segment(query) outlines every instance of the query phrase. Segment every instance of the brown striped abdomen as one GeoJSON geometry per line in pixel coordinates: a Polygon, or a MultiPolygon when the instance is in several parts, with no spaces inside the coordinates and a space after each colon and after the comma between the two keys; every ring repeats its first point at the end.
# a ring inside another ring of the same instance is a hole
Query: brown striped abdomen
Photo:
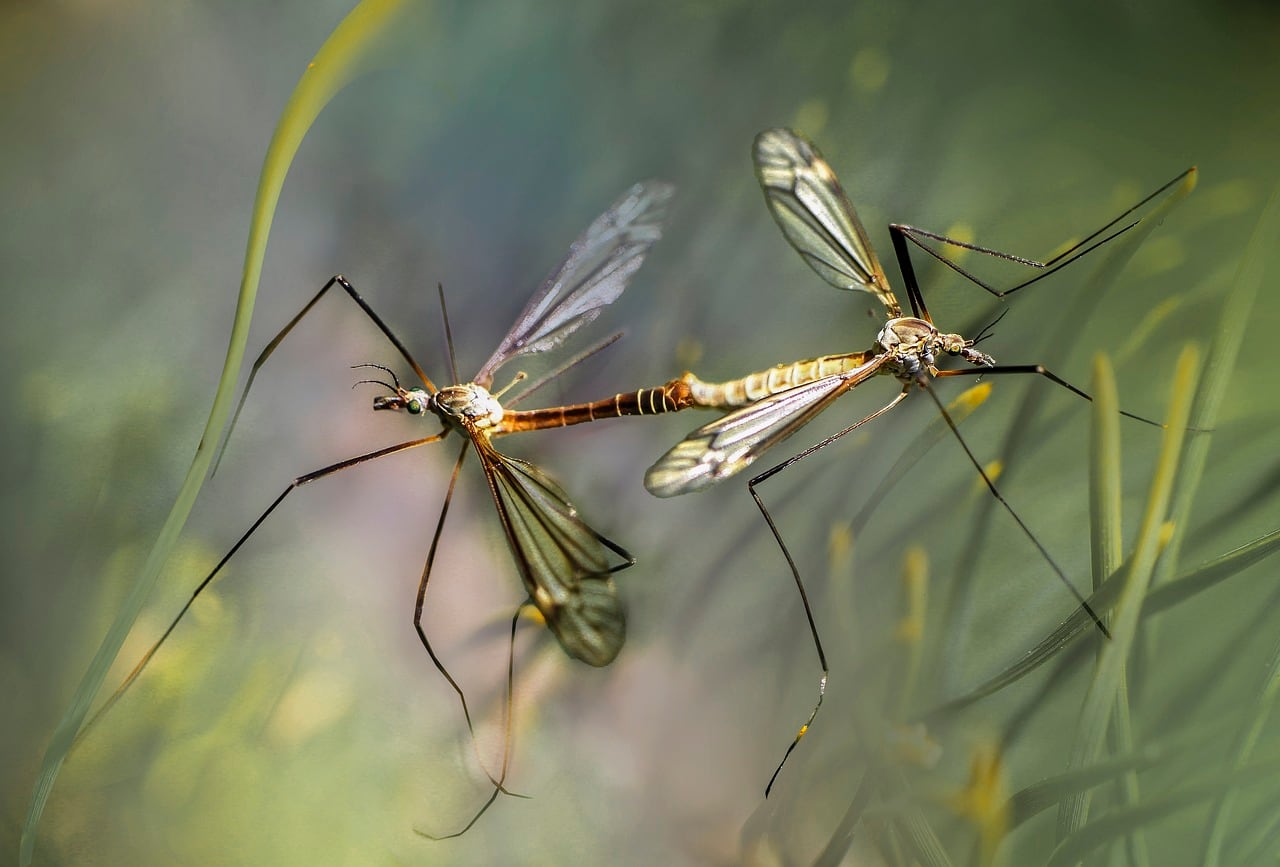
{"type": "Polygon", "coordinates": [[[642,389],[593,402],[534,410],[506,412],[502,420],[491,432],[496,435],[580,424],[603,419],[674,412],[697,405],[691,397],[690,385],[683,377],[654,388],[642,389]]]}

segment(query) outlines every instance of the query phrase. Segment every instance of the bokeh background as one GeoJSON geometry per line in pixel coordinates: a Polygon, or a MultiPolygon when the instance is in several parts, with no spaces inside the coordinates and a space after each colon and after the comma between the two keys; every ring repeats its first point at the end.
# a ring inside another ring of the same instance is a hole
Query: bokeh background
{"type": "MultiPolygon", "coordinates": [[[[1012,663],[1074,605],[1011,521],[996,513],[958,595],[947,596],[985,497],[955,442],[940,442],[854,527],[876,484],[935,414],[923,397],[764,486],[814,597],[833,670],[828,703],[765,803],[761,790],[812,700],[818,670],[794,588],[741,480],[681,501],[656,501],[641,488],[643,469],[701,418],[640,419],[510,439],[501,446],[552,471],[591,523],[640,559],[618,582],[630,609],[628,647],[601,671],[568,661],[545,633],[526,625],[519,634],[513,791],[461,839],[436,843],[414,834],[454,831],[488,794],[454,697],[422,653],[411,628],[412,599],[455,447],[393,457],[298,492],[238,556],[139,684],[69,759],[46,812],[38,864],[811,863],[836,836],[872,754],[890,769],[846,863],[895,863],[888,815],[918,807],[956,864],[984,858],[964,792],[973,757],[997,751],[1009,793],[1064,769],[1088,673],[1087,656],[1050,686],[1033,677],[928,733],[895,727],[1012,663]],[[929,575],[928,635],[947,651],[912,676],[890,634],[903,611],[903,569],[929,575]]],[[[661,176],[681,189],[663,242],[593,333],[625,326],[627,339],[541,393],[537,403],[587,399],[664,381],[687,367],[720,379],[789,359],[868,347],[876,328],[869,298],[828,288],[788,248],[762,205],[748,154],[759,129],[794,124],[816,140],[837,169],[896,282],[885,223],[906,222],[1043,258],[1194,163],[1202,184],[1137,253],[1054,368],[1086,387],[1094,351],[1118,352],[1120,402],[1139,414],[1163,416],[1172,364],[1185,341],[1205,342],[1277,172],[1280,15],[1267,3],[998,4],[709,2],[441,4],[326,110],[301,147],[276,216],[249,353],[254,354],[332,273],[346,273],[440,382],[448,370],[434,288],[444,283],[463,376],[480,364],[575,235],[632,181],[661,176]]],[[[199,437],[227,339],[257,173],[275,121],[306,62],[348,10],[347,4],[79,3],[0,7],[4,294],[0,325],[3,594],[0,647],[3,852],[12,853],[45,743],[166,513],[199,437]]],[[[333,296],[286,343],[259,379],[220,471],[205,488],[162,586],[122,658],[135,660],[201,575],[293,476],[415,434],[410,419],[375,416],[350,364],[400,361],[347,299],[333,296]]],[[[1151,744],[1191,721],[1225,726],[1194,761],[1147,771],[1150,789],[1227,764],[1233,733],[1262,690],[1277,619],[1267,616],[1274,565],[1264,563],[1181,611],[1148,656],[1134,731],[1151,744]]],[[[429,596],[427,626],[482,717],[477,751],[490,768],[500,757],[506,622],[522,594],[475,465],[466,466],[429,596]]],[[[1223,410],[1183,558],[1191,565],[1275,529],[1277,385],[1270,358],[1280,307],[1265,282],[1223,410]]],[[[1087,404],[1051,393],[1034,441],[1004,478],[1007,497],[1081,587],[1088,584],[1087,404]]],[[[1093,267],[1088,259],[1017,296],[986,349],[1003,362],[1037,362],[1041,335],[1093,267]]],[[[926,297],[939,324],[969,327],[996,309],[984,292],[938,267],[921,265],[926,297]]],[[[1146,830],[1153,863],[1196,863],[1209,809],[1204,800],[1146,830]]],[[[1160,432],[1125,424],[1124,506],[1132,539],[1160,432]]],[[[1030,385],[1004,379],[963,430],[985,461],[1030,385]]],[[[1055,842],[1053,810],[1015,829],[999,854],[1009,864],[1040,863],[1055,842]]],[[[880,381],[845,399],[795,441],[813,441],[879,406],[895,389],[880,381]]],[[[1258,827],[1276,790],[1264,782],[1237,811],[1232,843],[1258,827]]],[[[1007,286],[1020,272],[970,257],[964,264],[1007,286]]],[[[1128,848],[1101,849],[1097,863],[1126,863],[1128,848]]]]}

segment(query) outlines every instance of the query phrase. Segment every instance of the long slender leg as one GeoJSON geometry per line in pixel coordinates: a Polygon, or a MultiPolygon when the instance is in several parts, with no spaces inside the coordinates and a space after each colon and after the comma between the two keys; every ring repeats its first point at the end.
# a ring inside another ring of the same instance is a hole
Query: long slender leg
{"type": "Polygon", "coordinates": [[[994,296],[1001,298],[1040,281],[1138,225],[1135,220],[1082,250],[1078,244],[1068,249],[1075,254],[1063,259],[1061,255],[1045,263],[956,240],[904,224],[891,224],[890,233],[910,298],[917,299],[920,292],[906,240],[910,241],[936,260],[994,296]],[[1038,274],[1007,289],[997,289],[922,241],[920,237],[928,237],[952,246],[956,246],[1037,269],[1038,274]]]}
{"type": "MultiPolygon", "coordinates": [[[[927,310],[906,242],[911,227],[898,224],[890,224],[889,229],[895,253],[905,285],[909,303],[916,317],[932,323],[932,319],[927,310]]],[[[988,288],[974,277],[961,269],[957,264],[941,256],[928,247],[923,248],[949,267],[958,271],[969,279],[988,288]]]]}
{"type": "Polygon", "coordinates": [[[88,722],[82,728],[75,743],[82,741],[96,723],[105,715],[137,678],[187,613],[194,602],[228,562],[284,500],[291,493],[300,487],[362,463],[438,441],[447,434],[447,429],[432,436],[404,442],[338,462],[295,478],[241,536],[202,581],[197,586],[181,609],[162,634],[147,651],[124,680],[88,722]]]}
{"type": "Polygon", "coordinates": [[[477,753],[477,760],[485,774],[498,790],[505,792],[500,781],[490,773],[479,754],[473,719],[463,689],[446,667],[430,643],[422,623],[426,591],[458,477],[468,451],[469,441],[464,439],[452,473],[433,536],[415,600],[414,625],[416,633],[433,664],[458,696],[468,730],[477,753]]]}
{"type": "Polygon", "coordinates": [[[817,701],[768,781],[765,792],[767,798],[773,785],[787,760],[814,721],[823,701],[829,675],[829,668],[810,603],[800,573],[792,555],[757,489],[760,484],[802,459],[829,445],[866,423],[890,410],[904,399],[909,392],[909,386],[901,391],[892,401],[859,421],[756,476],[748,482],[748,489],[785,558],[800,596],[822,671],[819,684],[817,701]]]}
{"type": "Polygon", "coordinates": [[[504,785],[509,768],[512,752],[513,730],[513,689],[514,667],[514,642],[519,618],[524,609],[532,606],[527,602],[519,606],[512,618],[509,637],[509,646],[505,700],[503,758],[499,775],[496,780],[492,779],[494,789],[487,799],[473,816],[459,830],[443,835],[434,835],[415,828],[415,833],[436,841],[456,838],[466,833],[492,805],[500,794],[507,794],[517,797],[527,797],[505,790],[504,785]]]}
{"type": "MultiPolygon", "coordinates": [[[[464,439],[453,470],[430,546],[416,596],[413,623],[419,639],[434,665],[458,696],[460,701],[467,727],[474,743],[475,731],[467,700],[461,687],[444,665],[433,648],[425,632],[422,622],[425,594],[459,474],[466,457],[470,443],[464,439]]],[[[497,782],[485,768],[485,772],[492,782],[497,782]]]]}
{"type": "MultiPolygon", "coordinates": [[[[911,446],[904,450],[892,465],[849,523],[848,528],[854,538],[858,538],[887,495],[910,470],[939,442],[949,434],[942,418],[936,418],[915,437],[911,446]]],[[[963,393],[960,398],[949,403],[949,410],[957,424],[962,424],[986,399],[971,400],[974,388],[963,393]]]]}
{"type": "MultiPolygon", "coordinates": [[[[905,224],[890,224],[890,231],[896,255],[914,308],[920,292],[907,245],[907,240],[949,268],[995,296],[1002,298],[1044,278],[1110,241],[1137,225],[1142,219],[1136,219],[1116,228],[1135,212],[1186,178],[1194,168],[1180,174],[1104,225],[1050,259],[1042,262],[965,242],[905,224]],[[1035,268],[1039,273],[1024,281],[1006,289],[998,289],[983,281],[924,242],[925,238],[1035,268]]],[[[922,307],[915,314],[921,318],[929,319],[922,307]]]]}
{"type": "MultiPolygon", "coordinates": [[[[465,834],[493,804],[500,793],[516,797],[527,797],[504,788],[510,766],[513,738],[513,712],[514,646],[515,634],[521,613],[527,608],[538,610],[529,601],[518,607],[512,619],[510,630],[504,717],[504,743],[502,763],[496,778],[485,769],[486,774],[495,788],[475,814],[458,830],[445,835],[435,835],[415,828],[415,833],[433,840],[451,839],[465,834]]],[[[610,575],[635,565],[635,557],[608,538],[588,527],[596,539],[624,560],[608,570],[610,575]]],[[[419,626],[419,634],[432,659],[460,696],[469,727],[471,722],[466,703],[456,682],[442,666],[427,642],[417,617],[414,623],[419,626]]],[[[443,523],[442,514],[428,559],[428,566],[424,574],[424,582],[420,592],[420,600],[425,591],[425,584],[443,523]]],[[[465,453],[465,449],[460,456],[450,486],[450,495],[465,453]]],[[[447,495],[445,509],[448,503],[447,495]]]]}
{"type": "Polygon", "coordinates": [[[927,383],[922,381],[920,385],[932,399],[971,462],[978,472],[991,493],[1012,517],[1051,567],[1059,579],[1068,589],[1105,637],[1111,637],[1107,628],[1082,594],[1069,580],[1064,571],[1051,556],[1044,546],[999,491],[994,482],[968,446],[941,400],[927,383]]]}
{"type": "MultiPolygon", "coordinates": [[[[1093,399],[1091,395],[1053,373],[1042,365],[1036,364],[1027,365],[1001,365],[990,367],[959,368],[951,370],[941,370],[934,374],[938,377],[963,376],[977,376],[1007,374],[1033,374],[1042,376],[1054,383],[1091,402],[1093,399]]],[[[1165,428],[1164,424],[1124,410],[1120,410],[1120,415],[1160,428],[1165,428]]]]}
{"type": "Polygon", "coordinates": [[[334,275],[314,296],[284,327],[266,346],[254,362],[221,445],[213,461],[211,473],[216,472],[258,371],[289,333],[314,307],[327,292],[335,285],[344,290],[373,322],[390,342],[400,353],[426,386],[434,392],[435,387],[403,343],[342,275],[334,275]]]}

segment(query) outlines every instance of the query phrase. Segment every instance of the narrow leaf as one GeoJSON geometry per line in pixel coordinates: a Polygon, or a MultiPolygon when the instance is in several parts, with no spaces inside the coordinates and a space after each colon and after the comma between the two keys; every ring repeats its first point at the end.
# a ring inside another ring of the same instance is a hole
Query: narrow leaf
{"type": "MultiPolygon", "coordinates": [[[[1150,582],[1159,548],[1161,529],[1167,515],[1198,373],[1199,354],[1194,346],[1188,346],[1181,355],[1176,367],[1167,425],[1135,551],[1112,622],[1112,639],[1103,644],[1093,678],[1085,698],[1077,728],[1077,736],[1068,764],[1068,769],[1077,769],[1096,762],[1101,750],[1125,663],[1134,641],[1143,600],[1150,582]]],[[[1062,805],[1059,811],[1058,833],[1060,842],[1083,826],[1088,814],[1088,793],[1080,793],[1062,805]]]]}
{"type": "Polygon", "coordinates": [[[21,836],[19,863],[25,867],[33,857],[37,827],[55,779],[120,648],[166,564],[207,474],[219,435],[227,421],[244,352],[271,223],[287,172],[302,140],[323,108],[375,55],[374,48],[411,3],[406,0],[363,0],[337,27],[307,67],[284,110],[268,149],[256,194],[236,312],[222,372],[204,432],[174,504],[132,588],[77,687],[70,705],[57,725],[43,759],[21,836]]]}

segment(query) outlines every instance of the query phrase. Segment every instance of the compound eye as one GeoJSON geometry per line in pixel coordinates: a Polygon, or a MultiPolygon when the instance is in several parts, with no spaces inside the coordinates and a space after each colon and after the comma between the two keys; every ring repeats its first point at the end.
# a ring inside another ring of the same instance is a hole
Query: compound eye
{"type": "Polygon", "coordinates": [[[422,402],[417,398],[409,398],[405,404],[405,408],[408,413],[415,415],[421,414],[424,409],[422,402]]]}

